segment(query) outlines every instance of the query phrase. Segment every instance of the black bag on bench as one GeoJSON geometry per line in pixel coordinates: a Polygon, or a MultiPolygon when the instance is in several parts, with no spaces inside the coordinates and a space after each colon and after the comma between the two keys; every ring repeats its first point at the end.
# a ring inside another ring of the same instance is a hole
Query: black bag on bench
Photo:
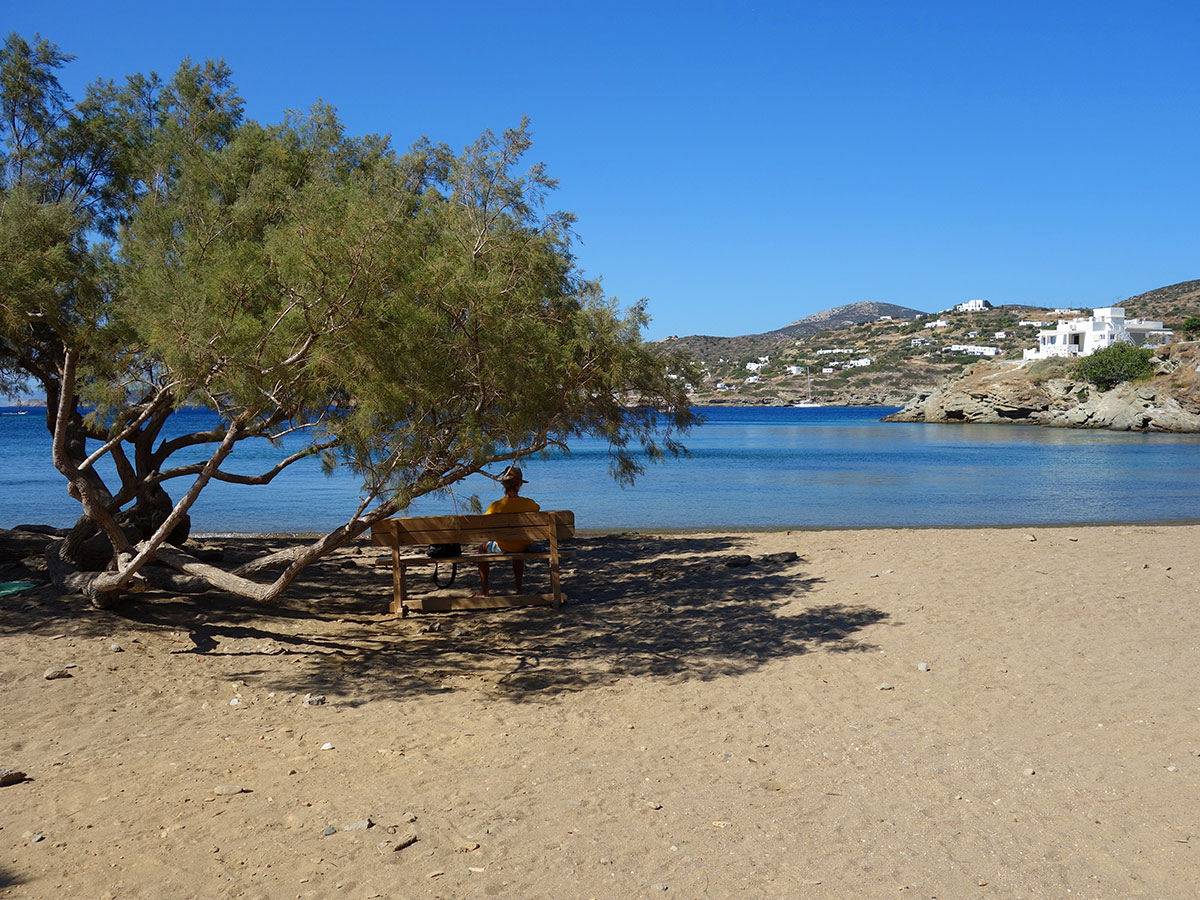
{"type": "MultiPolygon", "coordinates": [[[[432,559],[453,559],[462,555],[462,548],[460,543],[444,543],[442,544],[431,544],[427,549],[427,556],[432,559]]],[[[452,563],[450,576],[448,582],[443,585],[438,580],[438,566],[434,567],[433,578],[435,586],[439,588],[450,588],[454,583],[456,575],[457,565],[452,563]]]]}

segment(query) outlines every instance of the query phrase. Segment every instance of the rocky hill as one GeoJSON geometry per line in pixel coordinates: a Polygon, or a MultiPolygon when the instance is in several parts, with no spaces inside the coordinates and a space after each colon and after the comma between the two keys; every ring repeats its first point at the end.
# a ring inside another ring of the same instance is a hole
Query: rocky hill
{"type": "Polygon", "coordinates": [[[1026,366],[1004,361],[980,362],[968,368],[961,377],[948,379],[934,389],[912,399],[900,412],[887,417],[886,421],[907,422],[1018,424],[1134,431],[1200,433],[1200,344],[1193,342],[1162,347],[1156,352],[1153,376],[1122,384],[1103,392],[1074,376],[1077,360],[1047,359],[1026,366]]]}
{"type": "Polygon", "coordinates": [[[854,325],[877,320],[882,316],[890,316],[894,319],[906,319],[925,314],[917,310],[886,303],[870,301],[854,303],[825,310],[769,332],[728,337],[697,335],[667,338],[664,343],[669,343],[672,349],[686,349],[701,363],[711,367],[733,358],[751,360],[759,356],[774,354],[797,339],[828,331],[837,331],[854,325]]]}

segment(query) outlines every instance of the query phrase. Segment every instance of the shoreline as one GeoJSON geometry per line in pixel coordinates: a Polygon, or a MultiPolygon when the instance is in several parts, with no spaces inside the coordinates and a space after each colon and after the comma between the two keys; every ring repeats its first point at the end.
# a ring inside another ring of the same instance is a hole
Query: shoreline
{"type": "MultiPolygon", "coordinates": [[[[1169,520],[1120,520],[1006,523],[883,525],[845,525],[702,526],[683,528],[668,528],[656,526],[617,526],[601,528],[576,528],[576,536],[592,538],[625,535],[678,535],[682,536],[707,534],[752,535],[860,531],[876,532],[897,531],[939,531],[1012,530],[1129,527],[1188,527],[1200,525],[1200,517],[1191,519],[1169,520]]],[[[257,538],[308,540],[325,536],[326,532],[196,532],[189,537],[194,540],[257,538]]],[[[368,532],[354,540],[369,539],[368,532]]]]}

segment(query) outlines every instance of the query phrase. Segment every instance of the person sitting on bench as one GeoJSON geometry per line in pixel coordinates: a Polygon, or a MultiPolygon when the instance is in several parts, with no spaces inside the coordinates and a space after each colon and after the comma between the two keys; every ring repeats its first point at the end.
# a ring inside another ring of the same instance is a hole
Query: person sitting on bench
{"type": "MultiPolygon", "coordinates": [[[[499,481],[504,489],[504,497],[489,504],[485,514],[536,512],[540,510],[540,506],[534,500],[518,495],[522,484],[526,484],[521,469],[511,465],[500,477],[499,481]]],[[[489,541],[479,548],[480,553],[522,553],[528,550],[532,542],[526,541],[489,541]]],[[[512,559],[516,595],[520,595],[522,590],[525,561],[521,559],[512,559]]],[[[480,596],[489,596],[489,579],[490,563],[486,561],[478,561],[481,584],[480,596]]]]}

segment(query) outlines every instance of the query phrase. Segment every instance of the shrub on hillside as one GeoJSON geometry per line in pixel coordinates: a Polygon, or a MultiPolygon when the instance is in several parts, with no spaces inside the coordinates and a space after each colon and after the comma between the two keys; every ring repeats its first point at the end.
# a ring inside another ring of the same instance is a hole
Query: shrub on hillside
{"type": "Polygon", "coordinates": [[[1073,376],[1076,363],[1073,359],[1065,357],[1050,357],[1033,362],[1028,369],[1029,380],[1033,383],[1040,384],[1055,378],[1068,378],[1073,376]]]}
{"type": "Polygon", "coordinates": [[[1117,343],[1082,358],[1078,365],[1078,375],[1102,391],[1106,391],[1125,381],[1129,381],[1150,373],[1152,366],[1150,361],[1153,355],[1152,349],[1140,348],[1128,343],[1117,343]]]}

